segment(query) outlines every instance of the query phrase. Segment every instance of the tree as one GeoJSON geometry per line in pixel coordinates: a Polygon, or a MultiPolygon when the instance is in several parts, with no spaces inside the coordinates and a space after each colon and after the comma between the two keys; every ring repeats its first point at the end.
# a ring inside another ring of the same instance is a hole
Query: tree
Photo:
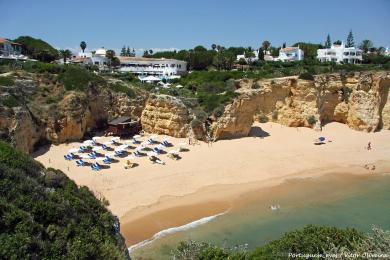
{"type": "Polygon", "coordinates": [[[384,55],[386,50],[387,49],[382,46],[381,46],[377,48],[377,51],[379,55],[384,55]]]}
{"type": "Polygon", "coordinates": [[[148,57],[149,55],[149,53],[146,49],[143,54],[143,57],[148,57]]]}
{"type": "Polygon", "coordinates": [[[355,46],[353,34],[351,29],[350,31],[347,38],[346,45],[347,48],[353,47],[355,46]]]}
{"type": "Polygon", "coordinates": [[[216,44],[212,44],[211,46],[212,50],[216,50],[217,46],[216,44]]]}
{"type": "Polygon", "coordinates": [[[126,47],[124,46],[123,46],[120,53],[120,56],[128,56],[126,51],[126,47]]]}
{"type": "Polygon", "coordinates": [[[332,45],[330,36],[328,33],[325,43],[325,48],[329,49],[330,47],[331,49],[331,45],[332,45]]]}
{"type": "Polygon", "coordinates": [[[57,59],[59,54],[58,50],[54,48],[49,44],[43,40],[34,38],[29,36],[21,36],[16,39],[13,41],[22,45],[22,53],[25,55],[37,60],[45,62],[51,62],[57,59]]]}
{"type": "Polygon", "coordinates": [[[263,48],[260,48],[258,54],[259,52],[258,59],[259,60],[263,61],[264,59],[264,52],[263,48]]]}
{"type": "Polygon", "coordinates": [[[151,55],[153,54],[153,50],[151,48],[149,51],[150,56],[151,55]]]}
{"type": "Polygon", "coordinates": [[[125,52],[126,54],[126,56],[130,57],[131,56],[131,52],[129,47],[127,47],[125,52]]]}
{"type": "Polygon", "coordinates": [[[66,62],[68,58],[70,59],[72,55],[71,51],[67,49],[66,50],[62,50],[58,51],[60,52],[60,55],[63,59],[64,64],[66,64],[66,62]]]}
{"type": "Polygon", "coordinates": [[[341,45],[342,43],[342,41],[340,40],[335,41],[333,44],[336,45],[341,45]]]}
{"type": "Polygon", "coordinates": [[[249,64],[252,60],[252,59],[256,57],[255,53],[252,51],[248,51],[244,53],[246,54],[244,55],[246,59],[248,62],[249,64]]]}
{"type": "Polygon", "coordinates": [[[111,69],[111,66],[115,66],[114,62],[115,63],[114,59],[116,58],[117,59],[115,56],[115,51],[110,49],[111,50],[107,50],[106,53],[106,58],[108,58],[109,62],[109,66],[111,69]]]}
{"type": "Polygon", "coordinates": [[[373,44],[370,40],[366,39],[364,40],[360,43],[359,48],[363,50],[365,52],[363,53],[367,53],[373,46],[373,44]]]}
{"type": "Polygon", "coordinates": [[[266,41],[263,41],[262,45],[262,49],[265,51],[267,51],[271,44],[268,40],[264,40],[266,41]]]}
{"type": "Polygon", "coordinates": [[[81,47],[83,54],[85,50],[87,46],[87,45],[85,41],[81,41],[80,45],[80,49],[81,47]]]}
{"type": "Polygon", "coordinates": [[[194,49],[194,51],[201,52],[202,51],[206,51],[208,50],[204,47],[200,45],[198,47],[197,45],[194,49]]]}

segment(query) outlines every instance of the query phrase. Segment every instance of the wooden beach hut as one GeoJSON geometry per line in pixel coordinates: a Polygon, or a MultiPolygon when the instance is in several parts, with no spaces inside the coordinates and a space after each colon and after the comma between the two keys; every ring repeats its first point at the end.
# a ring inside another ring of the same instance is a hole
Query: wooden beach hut
{"type": "Polygon", "coordinates": [[[139,133],[141,129],[141,125],[139,121],[133,120],[129,117],[125,116],[121,116],[121,117],[116,118],[109,122],[108,124],[108,128],[106,132],[106,135],[127,136],[134,135],[139,133]]]}

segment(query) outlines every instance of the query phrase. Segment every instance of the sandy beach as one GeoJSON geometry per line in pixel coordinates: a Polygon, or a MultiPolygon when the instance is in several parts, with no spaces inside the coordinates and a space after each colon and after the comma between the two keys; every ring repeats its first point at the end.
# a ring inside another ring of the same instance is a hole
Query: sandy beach
{"type": "MultiPolygon", "coordinates": [[[[170,227],[179,226],[203,217],[217,214],[228,210],[232,201],[239,196],[263,187],[277,185],[288,179],[319,176],[330,173],[372,174],[390,171],[390,131],[385,130],[374,133],[367,133],[355,131],[342,124],[332,123],[325,126],[321,133],[307,128],[290,128],[274,123],[254,124],[251,136],[232,140],[222,140],[215,143],[210,147],[205,143],[188,147],[189,151],[181,153],[182,159],[177,161],[170,160],[166,154],[159,156],[167,165],[152,164],[147,157],[133,159],[139,166],[125,170],[123,166],[124,159],[99,172],[94,172],[88,167],[77,167],[75,161],[65,161],[63,157],[73,147],[79,147],[79,142],[52,146],[46,151],[37,153],[35,158],[46,166],[60,169],[78,184],[88,186],[98,197],[102,196],[110,202],[109,209],[120,218],[122,232],[129,246],[151,237],[154,233],[170,227]],[[321,136],[327,137],[324,145],[314,145],[313,140],[321,136]],[[369,141],[372,146],[371,150],[365,149],[369,141]],[[367,164],[369,169],[363,168],[367,164]],[[371,169],[375,164],[375,170],[371,169]]],[[[175,146],[166,150],[176,149],[179,142],[187,142],[187,139],[168,138],[175,146]]],[[[100,142],[107,141],[110,137],[104,137],[100,142]]],[[[158,136],[157,140],[161,140],[166,136],[158,136]]]]}

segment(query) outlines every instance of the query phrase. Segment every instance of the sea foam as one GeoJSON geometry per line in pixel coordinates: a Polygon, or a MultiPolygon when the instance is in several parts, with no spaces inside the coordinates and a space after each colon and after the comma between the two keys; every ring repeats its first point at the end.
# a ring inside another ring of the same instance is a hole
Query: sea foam
{"type": "Polygon", "coordinates": [[[167,235],[178,232],[187,230],[207,223],[220,216],[226,213],[227,212],[223,212],[218,214],[206,217],[200,219],[181,226],[169,228],[161,231],[153,235],[153,237],[142,241],[129,247],[128,248],[129,253],[137,249],[145,246],[155,241],[156,240],[161,238],[167,235]]]}

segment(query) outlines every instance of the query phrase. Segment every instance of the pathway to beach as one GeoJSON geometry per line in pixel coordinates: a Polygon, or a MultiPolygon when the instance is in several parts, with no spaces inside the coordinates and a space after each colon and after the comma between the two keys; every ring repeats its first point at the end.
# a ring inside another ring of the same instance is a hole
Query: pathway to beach
{"type": "MultiPolygon", "coordinates": [[[[139,166],[125,170],[122,162],[111,164],[109,169],[96,172],[87,167],[77,167],[75,161],[65,161],[63,156],[73,147],[79,147],[79,143],[62,144],[57,146],[52,145],[47,152],[36,156],[36,159],[46,166],[60,169],[78,184],[87,186],[99,196],[103,196],[110,202],[109,209],[121,219],[122,232],[126,238],[127,244],[131,245],[148,238],[158,231],[190,222],[203,217],[219,213],[229,209],[229,199],[264,186],[276,185],[289,178],[315,176],[338,172],[358,174],[374,174],[382,172],[390,172],[390,131],[386,130],[375,133],[365,133],[352,130],[343,124],[333,123],[326,125],[321,132],[306,128],[290,128],[274,123],[257,124],[253,126],[251,137],[218,141],[210,147],[205,143],[188,147],[189,151],[181,153],[182,159],[177,161],[171,160],[165,155],[160,156],[166,165],[153,164],[145,157],[133,159],[139,166]],[[324,145],[314,145],[313,141],[321,136],[326,137],[324,145]],[[371,142],[372,150],[366,150],[367,142],[371,142]],[[371,169],[375,164],[375,170],[371,169]]],[[[188,141],[185,139],[169,138],[174,145],[188,141]]],[[[162,140],[165,136],[158,136],[157,140],[162,140]]],[[[178,148],[175,146],[166,150],[178,148]]]]}

